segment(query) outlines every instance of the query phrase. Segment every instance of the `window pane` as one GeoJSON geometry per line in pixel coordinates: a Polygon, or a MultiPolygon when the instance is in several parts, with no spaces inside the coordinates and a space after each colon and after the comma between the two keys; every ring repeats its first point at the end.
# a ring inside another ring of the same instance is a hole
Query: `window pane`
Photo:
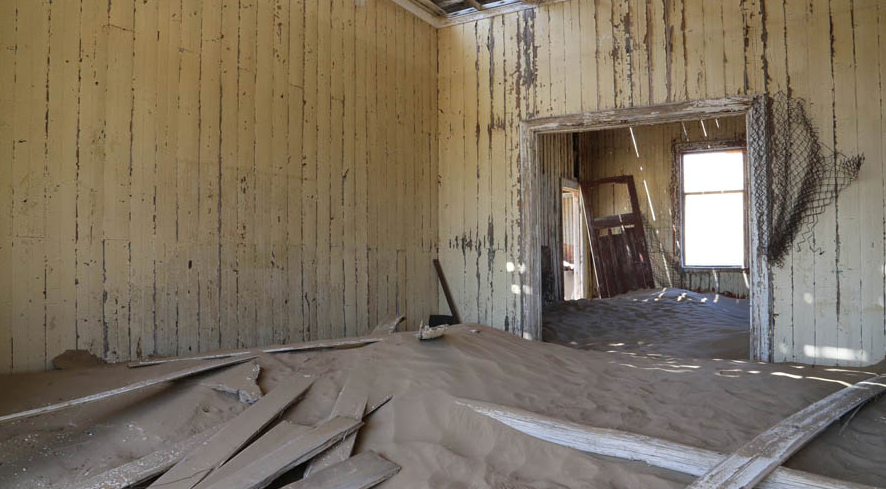
{"type": "Polygon", "coordinates": [[[684,192],[700,192],[717,191],[740,190],[744,188],[743,161],[743,151],[729,151],[694,153],[687,153],[683,155],[683,176],[684,192]]]}
{"type": "Polygon", "coordinates": [[[685,195],[685,214],[684,265],[689,266],[744,266],[744,193],[730,193],[725,194],[685,195]]]}

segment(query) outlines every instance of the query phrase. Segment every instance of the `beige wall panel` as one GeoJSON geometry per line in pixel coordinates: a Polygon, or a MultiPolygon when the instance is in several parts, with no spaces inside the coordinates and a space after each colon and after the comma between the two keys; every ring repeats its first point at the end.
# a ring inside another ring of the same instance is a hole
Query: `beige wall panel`
{"type": "MultiPolygon", "coordinates": [[[[493,46],[489,63],[504,66],[505,156],[491,155],[492,174],[507,174],[509,178],[494,178],[492,194],[508,192],[508,198],[493,198],[489,220],[492,228],[505,230],[505,258],[478,262],[454,245],[474,237],[474,222],[465,222],[461,212],[451,212],[478,199],[477,173],[464,168],[463,140],[472,138],[479,119],[465,118],[465,113],[446,110],[464,101],[465,81],[490,72],[488,67],[462,62],[477,49],[475,36],[463,36],[490,19],[439,29],[439,110],[438,118],[439,164],[442,184],[439,205],[442,256],[452,274],[464,267],[464,277],[496,276],[494,286],[479,288],[480,298],[460,301],[464,320],[484,322],[522,334],[520,294],[537,293],[522,286],[530,281],[520,266],[526,250],[521,247],[519,150],[519,121],[540,115],[574,113],[576,83],[581,94],[581,111],[718,97],[740,94],[787,91],[807,99],[823,144],[847,154],[862,152],[867,158],[860,178],[821,216],[814,230],[816,252],[796,248],[773,274],[775,359],[846,365],[870,364],[884,359],[883,256],[883,144],[874,133],[878,116],[882,122],[882,57],[875,33],[884,31],[883,7],[877,2],[792,1],[785,2],[676,0],[668,2],[628,0],[574,0],[492,18],[504,27],[488,29],[493,46]],[[581,47],[573,46],[576,22],[580,27],[581,47]],[[476,305],[491,302],[492,317],[476,305]],[[509,288],[506,298],[498,291],[509,288]]],[[[692,288],[742,287],[745,279],[728,280],[724,276],[699,277],[692,288]]],[[[463,299],[468,292],[456,277],[454,295],[463,299]]],[[[497,240],[482,253],[499,252],[497,240]]]]}
{"type": "Polygon", "coordinates": [[[437,285],[431,262],[437,247],[437,31],[387,0],[313,2],[273,0],[150,2],[84,0],[80,3],[37,1],[3,2],[0,8],[0,107],[0,265],[11,270],[0,281],[0,372],[45,369],[62,350],[80,348],[112,360],[359,334],[369,330],[378,318],[401,312],[411,327],[437,309],[437,285]]]}

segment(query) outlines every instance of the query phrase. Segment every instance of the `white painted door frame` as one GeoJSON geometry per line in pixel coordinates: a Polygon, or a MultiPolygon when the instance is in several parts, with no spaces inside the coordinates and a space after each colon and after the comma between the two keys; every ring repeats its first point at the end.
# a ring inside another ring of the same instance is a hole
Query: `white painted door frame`
{"type": "MultiPolygon", "coordinates": [[[[520,195],[521,235],[520,250],[521,268],[520,331],[525,338],[542,340],[542,316],[540,234],[539,168],[540,164],[537,148],[537,141],[540,134],[590,131],[647,125],[653,125],[729,116],[745,115],[747,124],[755,123],[748,114],[755,106],[759,107],[765,97],[758,95],[747,95],[705,100],[636,107],[532,119],[521,121],[520,131],[521,182],[520,195]]],[[[750,246],[750,300],[751,304],[750,343],[751,361],[772,361],[773,355],[772,343],[773,325],[771,312],[772,296],[770,263],[764,253],[758,253],[758,229],[767,229],[768,223],[760,222],[756,212],[749,212],[750,246]]],[[[748,149],[749,209],[768,204],[759,199],[768,200],[767,192],[755,193],[756,181],[763,180],[755,172],[757,155],[748,149]]],[[[747,134],[765,134],[765,128],[747,127],[747,134]]]]}

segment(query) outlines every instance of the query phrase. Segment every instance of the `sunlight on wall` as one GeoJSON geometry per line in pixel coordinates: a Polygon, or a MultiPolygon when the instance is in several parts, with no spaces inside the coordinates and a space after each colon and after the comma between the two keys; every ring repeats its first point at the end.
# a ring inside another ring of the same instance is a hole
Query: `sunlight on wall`
{"type": "Polygon", "coordinates": [[[804,345],[803,350],[805,355],[812,358],[867,363],[869,359],[868,351],[839,347],[804,345]]]}

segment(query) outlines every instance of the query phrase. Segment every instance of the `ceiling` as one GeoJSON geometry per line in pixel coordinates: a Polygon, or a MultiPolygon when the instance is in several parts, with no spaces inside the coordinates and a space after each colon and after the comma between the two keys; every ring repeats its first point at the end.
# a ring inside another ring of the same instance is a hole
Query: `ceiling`
{"type": "Polygon", "coordinates": [[[530,3],[537,3],[537,1],[505,0],[419,0],[419,2],[431,10],[436,15],[442,17],[450,18],[473,13],[481,12],[485,10],[506,5],[530,3]]]}

